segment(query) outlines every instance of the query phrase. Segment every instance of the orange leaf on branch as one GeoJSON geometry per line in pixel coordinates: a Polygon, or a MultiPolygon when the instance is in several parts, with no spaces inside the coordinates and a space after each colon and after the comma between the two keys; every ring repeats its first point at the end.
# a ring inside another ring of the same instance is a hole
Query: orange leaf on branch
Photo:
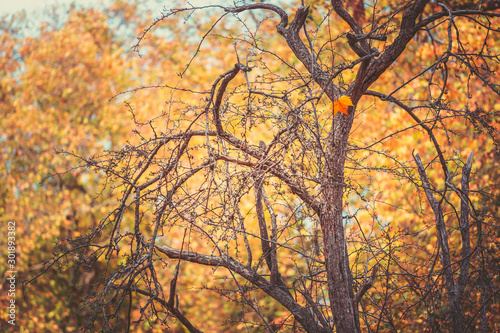
{"type": "Polygon", "coordinates": [[[334,115],[335,115],[339,112],[343,113],[347,115],[348,113],[348,107],[350,106],[354,106],[349,96],[342,96],[337,100],[330,104],[330,110],[333,110],[334,115]]]}

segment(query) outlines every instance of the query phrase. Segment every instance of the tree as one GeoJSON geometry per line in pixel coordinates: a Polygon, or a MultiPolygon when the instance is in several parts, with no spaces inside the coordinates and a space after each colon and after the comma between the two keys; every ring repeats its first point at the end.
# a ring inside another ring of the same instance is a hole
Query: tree
{"type": "MultiPolygon", "coordinates": [[[[72,292],[72,285],[91,282],[99,277],[99,269],[82,272],[66,270],[64,265],[51,266],[61,268],[49,271],[32,284],[22,289],[21,280],[35,277],[52,257],[55,240],[82,235],[99,220],[101,214],[108,211],[115,201],[108,198],[105,191],[100,199],[94,196],[101,188],[99,178],[71,168],[76,163],[64,156],[55,154],[55,150],[77,151],[81,154],[90,155],[96,154],[121,142],[133,122],[126,114],[120,115],[121,103],[108,103],[109,97],[136,83],[131,79],[130,68],[133,63],[123,56],[123,41],[115,36],[107,21],[112,13],[94,9],[80,9],[74,6],[56,7],[47,12],[29,16],[22,12],[0,18],[1,61],[0,72],[1,146],[0,163],[4,166],[0,175],[0,213],[7,228],[7,221],[16,222],[16,270],[20,273],[17,278],[16,301],[17,311],[16,326],[29,331],[74,331],[85,324],[85,311],[76,316],[81,291],[72,292]]],[[[5,313],[0,316],[0,331],[7,331],[7,317],[5,313]]],[[[3,305],[10,301],[4,288],[0,297],[3,305]]],[[[5,263],[0,270],[0,275],[6,277],[9,267],[5,263]]],[[[8,237],[2,237],[0,245],[7,248],[8,237]]],[[[136,8],[126,7],[135,14],[136,8]]]]}
{"type": "MultiPolygon", "coordinates": [[[[85,236],[72,240],[64,253],[78,252],[78,264],[88,267],[103,260],[109,267],[100,283],[93,285],[86,303],[94,311],[89,323],[98,321],[109,331],[124,321],[158,320],[167,326],[173,316],[191,332],[203,330],[182,310],[188,296],[181,290],[183,267],[209,266],[231,280],[232,288],[213,288],[217,293],[254,311],[256,323],[239,318],[246,325],[259,325],[269,331],[348,332],[398,330],[412,321],[405,316],[414,311],[425,316],[422,329],[461,332],[481,328],[484,332],[497,327],[494,319],[499,307],[493,303],[499,291],[497,206],[480,200],[481,191],[469,191],[473,154],[465,161],[451,150],[462,146],[453,139],[472,127],[490,139],[489,148],[495,144],[498,133],[495,111],[484,108],[475,93],[500,95],[499,86],[493,78],[499,60],[497,3],[433,3],[423,0],[346,5],[334,0],[328,5],[317,2],[295,7],[293,20],[282,7],[264,2],[226,6],[176,8],[165,12],[143,33],[135,50],[145,43],[147,53],[155,42],[154,28],[169,31],[173,18],[185,14],[188,19],[204,9],[214,21],[201,20],[196,26],[201,40],[174,83],[162,86],[170,92],[166,108],[156,117],[144,120],[131,102],[126,104],[136,123],[135,134],[122,149],[103,156],[81,157],[84,166],[106,175],[110,189],[121,194],[120,203],[85,236]],[[388,175],[395,178],[406,193],[410,209],[420,206],[412,216],[417,232],[395,215],[390,225],[380,220],[379,199],[369,188],[381,186],[403,193],[377,180],[388,175]],[[402,141],[415,132],[406,155],[391,154],[390,146],[379,151],[372,148],[395,137],[402,141]],[[262,300],[280,303],[288,314],[271,321],[262,300]],[[384,117],[403,114],[408,118],[381,133],[384,117]],[[202,80],[222,66],[226,66],[207,89],[202,80]],[[165,267],[174,263],[175,267],[166,285],[165,267]],[[201,61],[207,72],[195,70],[194,62],[201,61]],[[277,23],[274,28],[264,16],[272,14],[277,23]],[[369,141],[372,133],[382,134],[382,138],[369,141]],[[423,147],[423,159],[413,151],[423,147]],[[447,95],[463,88],[464,95],[447,95]],[[427,247],[435,236],[436,247],[427,247]],[[380,110],[385,102],[388,115],[380,110]]],[[[495,188],[488,194],[498,196],[495,188]]]]}

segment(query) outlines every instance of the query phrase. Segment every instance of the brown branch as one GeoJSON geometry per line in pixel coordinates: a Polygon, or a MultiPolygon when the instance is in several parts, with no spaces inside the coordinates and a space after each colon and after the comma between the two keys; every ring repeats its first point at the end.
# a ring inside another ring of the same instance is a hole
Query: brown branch
{"type": "Polygon", "coordinates": [[[462,264],[460,269],[460,273],[457,281],[458,287],[459,297],[462,295],[465,288],[469,272],[471,250],[469,217],[470,213],[469,200],[469,185],[472,163],[473,153],[471,152],[462,170],[461,193],[460,229],[462,240],[462,252],[461,256],[462,260],[462,264]]]}
{"type": "MultiPolygon", "coordinates": [[[[170,307],[174,307],[176,292],[176,288],[179,272],[179,271],[181,260],[179,260],[176,266],[174,276],[170,283],[170,290],[168,302],[167,302],[170,307]]],[[[187,229],[185,229],[181,247],[181,251],[183,250],[185,239],[187,233],[187,229]]]]}
{"type": "Polygon", "coordinates": [[[448,238],[442,207],[434,196],[422,162],[418,153],[417,152],[414,156],[424,191],[428,201],[434,213],[436,220],[436,225],[438,233],[438,238],[441,250],[440,255],[444,273],[446,290],[448,294],[448,298],[453,327],[455,332],[460,332],[466,324],[457,288],[454,281],[451,260],[448,238]]]}
{"type": "MultiPolygon", "coordinates": [[[[331,3],[335,11],[350,27],[354,33],[358,35],[362,35],[363,33],[362,29],[356,20],[344,9],[340,0],[331,0],[331,3]]],[[[356,39],[352,34],[348,34],[347,36],[349,44],[351,48],[357,55],[361,57],[365,56],[370,53],[370,48],[368,44],[365,39],[356,39]],[[358,41],[360,45],[357,46],[358,41]]],[[[361,2],[361,6],[363,6],[362,1],[361,2]]]]}
{"type": "MultiPolygon", "coordinates": [[[[255,189],[255,205],[259,227],[262,250],[267,265],[270,271],[270,284],[280,286],[284,291],[289,292],[279,272],[276,254],[276,223],[274,215],[273,232],[273,236],[272,242],[269,242],[269,236],[267,230],[267,226],[264,212],[263,203],[265,195],[263,184],[264,180],[265,171],[260,168],[259,173],[256,177],[254,189],[255,189]]],[[[269,211],[270,209],[269,202],[265,202],[269,211]]]]}
{"type": "Polygon", "coordinates": [[[434,146],[438,155],[442,169],[445,175],[445,179],[447,182],[450,178],[449,171],[445,160],[444,155],[436,138],[431,128],[418,118],[418,116],[413,112],[413,108],[409,107],[397,99],[391,96],[375,91],[367,90],[363,95],[369,95],[374,96],[379,98],[383,101],[387,101],[391,102],[395,104],[404,110],[414,119],[416,123],[426,131],[434,146]]]}
{"type": "Polygon", "coordinates": [[[274,5],[258,3],[260,4],[255,4],[240,6],[233,8],[225,8],[226,11],[234,13],[238,13],[249,10],[260,9],[272,10],[279,15],[281,19],[280,23],[276,27],[278,33],[282,35],[285,39],[290,48],[298,59],[302,62],[313,78],[322,88],[330,99],[332,101],[336,100],[340,94],[340,90],[331,80],[328,74],[322,70],[321,66],[311,57],[311,53],[303,42],[300,37],[300,29],[304,24],[309,12],[309,6],[303,7],[298,9],[295,16],[288,29],[285,28],[288,26],[288,14],[279,7],[274,5]]]}
{"type": "MultiPolygon", "coordinates": [[[[275,164],[271,161],[265,161],[267,162],[262,162],[260,167],[264,167],[267,170],[273,175],[281,180],[288,185],[294,194],[301,198],[304,202],[306,204],[318,214],[319,214],[320,210],[320,206],[319,202],[312,197],[304,188],[304,187],[295,180],[278,165],[275,164]]],[[[245,160],[240,160],[232,157],[221,155],[215,157],[220,160],[222,160],[254,168],[259,167],[258,163],[245,160]]]]}
{"type": "Polygon", "coordinates": [[[270,216],[271,221],[271,225],[272,237],[271,235],[272,242],[270,242],[271,250],[271,259],[272,263],[271,272],[271,283],[279,283],[282,287],[286,287],[284,283],[279,272],[278,262],[277,257],[277,249],[276,244],[278,239],[277,220],[276,215],[266,194],[264,188],[262,188],[262,193],[263,199],[270,216]]]}
{"type": "Polygon", "coordinates": [[[392,44],[387,47],[380,57],[371,62],[366,72],[364,80],[361,86],[361,91],[365,91],[373,83],[379,78],[381,74],[385,72],[401,54],[405,50],[407,45],[420,28],[417,27],[416,20],[422,13],[429,0],[415,0],[412,5],[408,8],[404,14],[401,22],[399,34],[398,35],[392,44]]]}
{"type": "Polygon", "coordinates": [[[375,265],[372,269],[372,273],[370,277],[370,278],[364,280],[363,284],[362,285],[359,289],[355,297],[355,304],[359,304],[361,300],[364,295],[373,285],[374,280],[378,271],[379,266],[375,265]]]}
{"type": "Polygon", "coordinates": [[[243,277],[251,283],[261,289],[279,302],[289,310],[306,331],[311,332],[330,332],[330,330],[319,325],[309,313],[309,310],[300,305],[285,291],[272,285],[256,272],[249,267],[240,263],[225,253],[221,256],[214,256],[206,255],[194,252],[182,251],[166,246],[156,246],[156,249],[171,259],[178,259],[212,267],[223,267],[243,277]]]}
{"type": "Polygon", "coordinates": [[[280,23],[277,25],[281,28],[286,28],[288,24],[288,16],[284,10],[277,6],[270,4],[259,3],[255,4],[252,4],[240,6],[238,6],[234,8],[230,8],[228,7],[224,8],[226,12],[235,13],[240,13],[244,11],[256,9],[264,9],[273,11],[279,15],[281,19],[280,23]]]}
{"type": "Polygon", "coordinates": [[[113,228],[113,229],[109,238],[110,240],[109,247],[106,254],[106,257],[109,257],[110,253],[116,248],[112,244],[115,239],[115,234],[120,228],[121,222],[124,212],[128,198],[135,187],[140,178],[149,167],[159,150],[167,141],[165,141],[159,144],[155,148],[151,153],[147,161],[144,166],[139,172],[125,192],[120,204],[113,228]]]}
{"type": "Polygon", "coordinates": [[[220,115],[220,106],[228,84],[237,75],[240,70],[249,71],[251,70],[249,68],[240,64],[235,64],[234,68],[225,73],[220,76],[223,79],[219,87],[213,109],[214,120],[218,134],[221,135],[225,135],[222,125],[220,115]]]}
{"type": "MultiPolygon", "coordinates": [[[[241,64],[237,63],[234,68],[222,74],[216,81],[213,86],[212,91],[215,92],[215,87],[222,78],[222,81],[217,92],[216,99],[213,108],[213,116],[217,134],[232,145],[240,149],[255,158],[261,158],[265,154],[258,149],[255,149],[247,146],[245,142],[237,138],[233,135],[225,131],[222,125],[222,121],[220,113],[220,106],[229,82],[241,71],[247,72],[252,70],[250,68],[241,64]]],[[[207,105],[206,110],[209,110],[210,102],[207,105]]]]}
{"type": "MultiPolygon", "coordinates": [[[[273,263],[271,259],[271,249],[268,241],[269,239],[264,213],[262,196],[263,188],[264,172],[263,174],[262,170],[258,176],[257,174],[254,188],[255,194],[255,205],[261,240],[261,245],[264,257],[268,267],[271,272],[273,271],[273,263]]],[[[273,277],[271,273],[271,284],[273,284],[273,277]]]]}
{"type": "Polygon", "coordinates": [[[167,308],[169,312],[181,322],[189,331],[189,332],[196,333],[202,333],[204,332],[200,330],[193,326],[189,320],[176,308],[172,306],[169,305],[169,303],[162,299],[147,291],[140,289],[135,289],[136,292],[143,295],[154,298],[157,301],[166,308],[167,308]]]}
{"type": "MultiPolygon", "coordinates": [[[[477,10],[471,9],[473,10],[454,10],[450,13],[455,17],[458,16],[462,16],[475,15],[489,17],[500,17],[500,13],[496,12],[488,12],[484,10],[477,10]]],[[[417,27],[420,29],[426,26],[447,15],[448,15],[448,11],[444,10],[440,12],[432,15],[424,19],[418,23],[417,27]]]]}

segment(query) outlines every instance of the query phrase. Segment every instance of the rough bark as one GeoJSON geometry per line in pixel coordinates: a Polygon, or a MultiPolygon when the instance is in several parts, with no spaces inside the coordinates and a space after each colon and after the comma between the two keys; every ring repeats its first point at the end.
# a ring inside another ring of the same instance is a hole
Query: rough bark
{"type": "MultiPolygon", "coordinates": [[[[360,332],[359,316],[352,285],[352,275],[350,270],[345,238],[345,232],[342,217],[344,182],[344,167],[347,148],[347,141],[352,124],[353,114],[335,119],[325,149],[325,166],[321,181],[321,200],[319,217],[324,241],[325,257],[330,305],[334,318],[334,322],[337,332],[360,332]]],[[[290,48],[307,69],[313,78],[321,87],[332,101],[339,97],[339,88],[331,81],[331,77],[316,63],[300,37],[299,32],[304,23],[308,13],[308,6],[297,11],[294,21],[290,24],[290,28],[285,30],[283,26],[278,26],[278,31],[285,39],[290,48]]]]}
{"type": "Polygon", "coordinates": [[[439,253],[443,267],[445,282],[445,287],[447,292],[453,330],[455,332],[462,332],[466,325],[461,302],[460,302],[458,286],[456,285],[454,280],[448,238],[442,207],[434,196],[423,165],[418,152],[415,157],[422,185],[428,201],[434,213],[436,220],[436,226],[438,233],[438,239],[440,247],[440,251],[439,253]]]}
{"type": "Polygon", "coordinates": [[[470,258],[471,254],[470,233],[469,217],[470,213],[469,198],[468,199],[469,191],[469,183],[472,164],[473,153],[471,152],[462,171],[461,194],[460,228],[462,241],[462,263],[458,280],[459,297],[462,295],[466,285],[469,274],[470,258]]]}
{"type": "Polygon", "coordinates": [[[204,265],[216,267],[224,267],[231,271],[240,275],[278,301],[290,311],[307,332],[321,333],[332,332],[327,328],[322,327],[311,315],[308,310],[297,303],[290,294],[282,289],[272,285],[250,267],[243,265],[229,256],[222,252],[220,256],[212,256],[186,251],[182,251],[165,246],[155,248],[172,259],[179,259],[204,265]]]}

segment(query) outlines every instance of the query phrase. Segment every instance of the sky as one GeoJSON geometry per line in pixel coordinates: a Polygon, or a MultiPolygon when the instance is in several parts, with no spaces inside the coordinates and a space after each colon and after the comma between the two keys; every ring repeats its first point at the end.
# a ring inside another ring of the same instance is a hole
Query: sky
{"type": "MultiPolygon", "coordinates": [[[[0,6],[0,12],[3,14],[9,13],[10,14],[24,9],[28,12],[35,10],[36,11],[42,10],[45,7],[52,4],[57,4],[70,3],[73,1],[67,0],[3,0],[0,6]]],[[[75,2],[86,3],[99,3],[95,0],[81,0],[75,2]]]]}
{"type": "MultiPolygon", "coordinates": [[[[24,9],[28,13],[35,11],[40,11],[47,6],[54,4],[68,4],[72,2],[80,4],[85,4],[86,6],[90,6],[93,4],[97,4],[104,0],[1,0],[0,9],[0,14],[10,14],[24,9]]],[[[228,0],[224,0],[220,1],[216,0],[188,0],[194,6],[211,4],[232,3],[232,1],[228,0]]],[[[164,5],[177,2],[178,1],[172,0],[163,1],[164,5]]],[[[157,9],[159,10],[164,7],[162,6],[157,9]]]]}

